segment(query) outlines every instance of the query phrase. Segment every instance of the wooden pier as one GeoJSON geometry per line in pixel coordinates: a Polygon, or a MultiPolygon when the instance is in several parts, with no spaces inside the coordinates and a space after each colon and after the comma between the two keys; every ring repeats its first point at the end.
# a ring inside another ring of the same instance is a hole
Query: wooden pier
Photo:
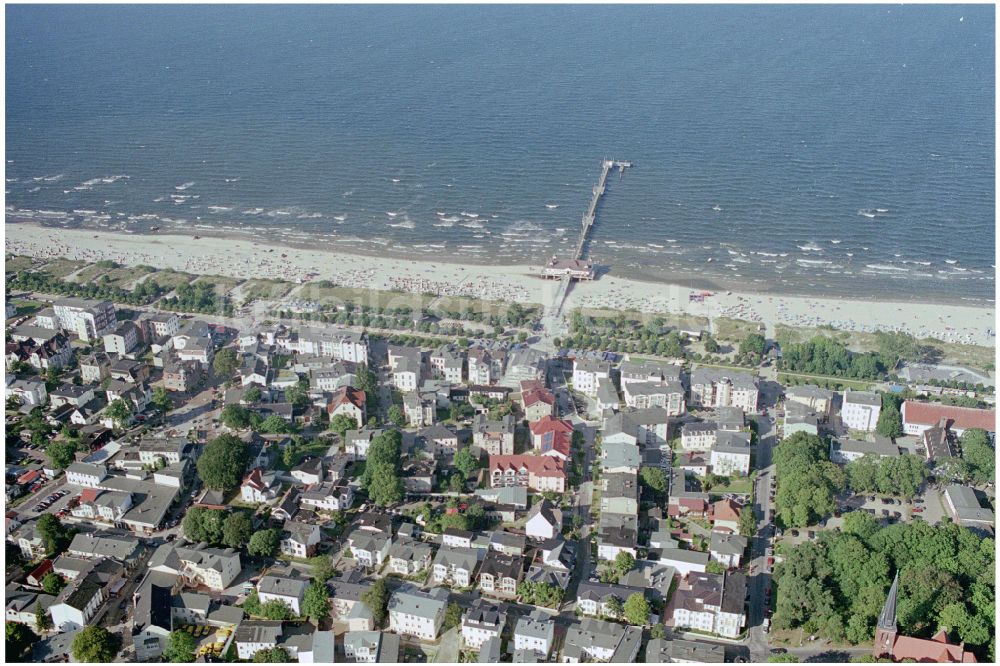
{"type": "Polygon", "coordinates": [[[574,256],[575,259],[583,259],[583,249],[591,229],[596,219],[597,208],[601,197],[605,194],[607,179],[611,171],[617,167],[619,171],[619,177],[621,177],[625,169],[632,166],[631,162],[605,159],[602,163],[601,173],[598,182],[592,189],[592,197],[587,211],[582,219],[582,224],[579,238],[574,256]]]}

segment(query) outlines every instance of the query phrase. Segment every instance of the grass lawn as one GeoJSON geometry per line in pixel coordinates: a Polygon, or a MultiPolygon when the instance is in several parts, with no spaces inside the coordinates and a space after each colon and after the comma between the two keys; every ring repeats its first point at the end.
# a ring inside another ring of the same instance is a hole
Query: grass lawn
{"type": "Polygon", "coordinates": [[[786,386],[806,384],[813,384],[825,388],[835,390],[840,390],[847,387],[857,390],[867,391],[871,386],[872,382],[864,380],[848,379],[836,377],[798,373],[779,372],[777,376],[778,382],[786,386]]]}
{"type": "Polygon", "coordinates": [[[88,262],[72,260],[61,258],[57,258],[45,264],[41,270],[50,275],[56,278],[63,278],[68,275],[75,272],[88,265],[88,262]]]}
{"type": "Polygon", "coordinates": [[[242,286],[242,292],[244,300],[267,299],[272,299],[284,297],[292,290],[295,285],[287,281],[263,279],[254,279],[246,281],[242,286]]]}
{"type": "Polygon", "coordinates": [[[759,333],[762,325],[755,322],[721,317],[714,320],[715,324],[716,332],[714,336],[717,340],[740,341],[749,334],[754,333],[759,333]]]}
{"type": "Polygon", "coordinates": [[[753,483],[749,477],[744,478],[728,479],[729,483],[713,485],[710,493],[719,495],[729,493],[748,494],[752,491],[753,483]]]}
{"type": "Polygon", "coordinates": [[[214,291],[217,296],[221,297],[226,295],[235,287],[243,281],[239,279],[230,277],[213,275],[206,275],[198,277],[193,284],[204,283],[210,283],[214,284],[214,291]]]}
{"type": "Polygon", "coordinates": [[[318,438],[301,443],[297,448],[292,465],[286,466],[280,455],[275,466],[285,471],[289,470],[300,462],[304,458],[308,456],[323,456],[329,448],[332,442],[328,439],[318,438]]]}
{"type": "Polygon", "coordinates": [[[15,255],[6,255],[5,262],[5,272],[15,272],[32,268],[34,261],[31,257],[15,255]]]}
{"type": "Polygon", "coordinates": [[[22,316],[35,313],[42,309],[45,306],[41,303],[36,301],[24,299],[13,299],[13,302],[17,310],[16,316],[22,316]]]}
{"type": "Polygon", "coordinates": [[[186,284],[192,281],[196,276],[190,274],[169,269],[157,270],[154,275],[150,279],[154,280],[159,285],[167,290],[171,290],[182,284],[186,284]]]}

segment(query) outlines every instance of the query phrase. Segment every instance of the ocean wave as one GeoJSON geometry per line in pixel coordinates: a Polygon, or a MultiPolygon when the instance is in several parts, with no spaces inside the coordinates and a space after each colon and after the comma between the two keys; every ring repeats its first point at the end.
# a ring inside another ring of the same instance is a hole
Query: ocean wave
{"type": "Polygon", "coordinates": [[[230,212],[234,208],[225,206],[212,205],[207,207],[207,210],[214,213],[225,212],[230,212]]]}
{"type": "Polygon", "coordinates": [[[822,248],[811,242],[805,245],[801,245],[797,246],[800,250],[805,251],[822,251],[822,248]]]}
{"type": "Polygon", "coordinates": [[[175,190],[182,191],[183,191],[196,184],[194,181],[190,181],[177,186],[175,186],[175,190]]]}
{"type": "Polygon", "coordinates": [[[902,267],[885,264],[866,264],[866,268],[874,271],[895,272],[909,272],[910,269],[902,267]]]}
{"type": "Polygon", "coordinates": [[[397,223],[391,223],[386,226],[398,228],[413,229],[415,228],[415,223],[411,220],[406,219],[397,223]]]}
{"type": "Polygon", "coordinates": [[[264,208],[257,207],[253,208],[250,208],[242,211],[242,214],[247,215],[258,215],[264,213],[264,208]]]}

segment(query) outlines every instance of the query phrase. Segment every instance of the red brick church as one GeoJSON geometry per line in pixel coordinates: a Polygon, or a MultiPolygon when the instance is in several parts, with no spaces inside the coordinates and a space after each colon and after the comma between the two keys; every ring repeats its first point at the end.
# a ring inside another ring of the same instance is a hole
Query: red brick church
{"type": "Polygon", "coordinates": [[[896,619],[896,603],[898,592],[899,576],[898,570],[878,620],[873,651],[873,656],[877,658],[888,657],[898,662],[909,659],[919,663],[977,663],[975,656],[964,649],[964,643],[958,645],[950,644],[945,629],[940,630],[930,639],[925,639],[898,635],[896,619]]]}

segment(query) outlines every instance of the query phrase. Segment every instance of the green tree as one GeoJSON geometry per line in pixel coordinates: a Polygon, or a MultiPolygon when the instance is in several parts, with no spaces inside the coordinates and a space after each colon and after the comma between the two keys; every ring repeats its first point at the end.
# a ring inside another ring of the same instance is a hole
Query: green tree
{"type": "Polygon", "coordinates": [[[197,470],[200,478],[207,488],[228,491],[240,485],[249,460],[246,444],[236,436],[224,434],[212,440],[205,446],[202,454],[197,460],[197,470]]]}
{"type": "Polygon", "coordinates": [[[376,626],[380,626],[387,616],[387,610],[389,598],[389,593],[384,578],[378,578],[362,595],[361,599],[372,614],[376,626]]]}
{"type": "Polygon", "coordinates": [[[103,627],[89,625],[80,630],[74,638],[71,645],[71,651],[75,661],[87,663],[110,662],[117,654],[120,648],[120,640],[117,635],[111,633],[103,627]]]}
{"type": "Polygon", "coordinates": [[[255,532],[248,542],[247,550],[250,555],[260,557],[273,557],[277,552],[280,545],[280,531],[276,529],[268,529],[255,532]]]}
{"type": "Polygon", "coordinates": [[[167,661],[175,663],[193,663],[195,660],[195,652],[197,648],[197,644],[192,634],[181,630],[176,630],[169,633],[168,643],[163,655],[167,661]]]}
{"type": "Polygon", "coordinates": [[[47,610],[43,608],[40,604],[36,604],[35,619],[35,628],[38,633],[43,634],[53,628],[53,623],[47,610]]]}
{"type": "Polygon", "coordinates": [[[960,445],[962,457],[970,480],[977,484],[992,482],[995,478],[995,451],[990,445],[989,437],[985,430],[974,428],[965,431],[960,438],[960,445]]]}
{"type": "Polygon", "coordinates": [[[123,428],[128,424],[131,419],[132,413],[132,407],[131,403],[121,399],[112,400],[105,410],[105,415],[112,420],[117,428],[123,428]]]}
{"type": "Polygon", "coordinates": [[[785,527],[804,527],[815,523],[822,517],[831,513],[836,506],[835,496],[844,489],[846,483],[843,471],[828,460],[828,449],[826,443],[819,437],[798,431],[778,445],[774,452],[774,461],[778,483],[776,498],[776,511],[780,521],[785,527]]]}
{"type": "Polygon", "coordinates": [[[401,428],[406,425],[406,418],[404,412],[399,406],[395,404],[389,407],[387,414],[389,422],[396,426],[401,428]]]}
{"type": "Polygon", "coordinates": [[[244,612],[251,616],[260,617],[262,616],[261,603],[256,589],[253,589],[244,600],[242,606],[244,612]]]}
{"type": "Polygon", "coordinates": [[[640,471],[640,476],[642,483],[659,495],[664,494],[667,490],[667,479],[663,470],[657,467],[642,467],[640,471]]]}
{"type": "Polygon", "coordinates": [[[741,356],[755,356],[758,358],[763,357],[766,347],[766,340],[763,335],[752,333],[745,336],[741,341],[739,347],[739,352],[741,356]]]}
{"type": "Polygon", "coordinates": [[[726,567],[721,563],[715,560],[710,560],[706,565],[706,572],[714,574],[721,574],[726,571],[726,567]]]}
{"type": "Polygon", "coordinates": [[[186,513],[182,523],[182,528],[185,538],[193,542],[202,542],[210,544],[220,544],[224,539],[225,511],[201,507],[191,507],[186,513]]]}
{"type": "Polygon", "coordinates": [[[249,542],[254,533],[252,521],[249,515],[243,511],[234,511],[225,518],[222,529],[222,543],[227,546],[233,548],[241,548],[249,542]]]}
{"type": "Polygon", "coordinates": [[[342,440],[346,437],[346,432],[357,427],[357,423],[355,419],[345,414],[337,414],[330,419],[330,429],[339,435],[342,440]]]}
{"type": "Polygon", "coordinates": [[[8,621],[5,624],[5,631],[6,637],[5,641],[6,661],[11,662],[29,661],[30,654],[32,646],[40,639],[30,628],[22,624],[8,621]]]}
{"type": "Polygon", "coordinates": [[[75,461],[75,454],[80,446],[76,441],[58,440],[49,440],[45,446],[45,453],[51,465],[58,469],[64,469],[75,461]]]}
{"type": "Polygon", "coordinates": [[[37,519],[36,530],[45,545],[46,555],[51,557],[60,553],[67,548],[74,532],[63,525],[59,519],[54,515],[50,513],[45,513],[37,519]]]}
{"type": "Polygon", "coordinates": [[[378,394],[378,382],[376,374],[369,368],[367,364],[361,362],[356,369],[356,380],[357,388],[365,393],[368,398],[373,399],[378,394]]]}
{"type": "Polygon", "coordinates": [[[897,402],[890,396],[883,394],[881,408],[876,426],[876,432],[881,435],[894,439],[903,435],[902,418],[897,402]]]}
{"type": "Polygon", "coordinates": [[[172,399],[169,392],[162,386],[154,389],[152,393],[152,403],[157,409],[163,413],[169,412],[173,407],[172,399]]]}
{"type": "Polygon", "coordinates": [[[254,404],[260,402],[262,398],[262,393],[260,387],[254,384],[253,384],[243,392],[242,401],[243,401],[249,404],[254,404]]]}
{"type": "Polygon", "coordinates": [[[614,562],[614,566],[620,576],[623,576],[633,569],[635,563],[635,559],[628,551],[622,551],[617,554],[614,562]]]}
{"type": "Polygon", "coordinates": [[[455,602],[450,602],[447,607],[441,631],[446,632],[452,628],[460,625],[462,620],[463,610],[461,606],[455,602]]]}
{"type": "Polygon", "coordinates": [[[746,537],[751,537],[755,535],[757,531],[757,522],[752,505],[746,505],[740,510],[739,521],[739,534],[746,537]]]}
{"type": "Polygon", "coordinates": [[[278,414],[272,414],[263,420],[257,427],[260,432],[271,434],[286,434],[294,431],[294,427],[278,414]]]}
{"type": "Polygon", "coordinates": [[[214,355],[213,368],[216,374],[221,377],[227,379],[231,377],[239,366],[239,360],[235,351],[233,348],[224,348],[214,355]]]}
{"type": "Polygon", "coordinates": [[[623,610],[624,617],[628,623],[633,625],[644,626],[648,623],[651,610],[650,604],[642,593],[637,592],[630,595],[626,600],[623,610]]]}
{"type": "Polygon", "coordinates": [[[56,595],[64,588],[66,584],[62,577],[53,572],[49,572],[42,578],[42,587],[46,594],[52,595],[56,595]]]}
{"type": "Polygon", "coordinates": [[[279,599],[273,599],[261,604],[261,615],[269,620],[276,621],[290,620],[295,617],[291,607],[285,602],[279,599]]]}
{"type": "Polygon", "coordinates": [[[231,404],[224,407],[220,413],[220,421],[225,425],[230,428],[238,430],[248,428],[252,426],[254,422],[253,415],[250,411],[238,404],[231,404]]]}
{"type": "Polygon", "coordinates": [[[262,649],[254,653],[253,663],[291,663],[291,659],[286,649],[279,647],[262,649]]]}
{"type": "Polygon", "coordinates": [[[612,596],[604,605],[605,612],[609,618],[618,619],[622,618],[623,612],[623,603],[616,597],[612,596]]]}
{"type": "Polygon", "coordinates": [[[773,654],[768,656],[768,663],[799,663],[799,657],[793,654],[787,653],[783,653],[781,654],[773,654]]]}
{"type": "Polygon", "coordinates": [[[302,613],[318,624],[322,620],[330,616],[331,608],[331,604],[328,590],[325,584],[317,580],[313,580],[305,590],[302,608],[302,613]]]}
{"type": "Polygon", "coordinates": [[[330,555],[326,554],[322,554],[313,557],[308,560],[311,567],[311,575],[313,579],[324,583],[333,578],[336,574],[336,569],[330,555]]]}
{"type": "Polygon", "coordinates": [[[650,639],[662,639],[666,637],[666,627],[662,624],[658,623],[653,625],[650,631],[650,639]]]}
{"type": "Polygon", "coordinates": [[[450,476],[448,482],[448,491],[454,493],[459,493],[463,492],[465,484],[463,475],[459,473],[455,473],[450,476]]]}
{"type": "Polygon", "coordinates": [[[473,476],[481,466],[478,458],[473,452],[471,447],[464,447],[455,454],[453,462],[454,467],[463,473],[466,479],[473,476]]]}

